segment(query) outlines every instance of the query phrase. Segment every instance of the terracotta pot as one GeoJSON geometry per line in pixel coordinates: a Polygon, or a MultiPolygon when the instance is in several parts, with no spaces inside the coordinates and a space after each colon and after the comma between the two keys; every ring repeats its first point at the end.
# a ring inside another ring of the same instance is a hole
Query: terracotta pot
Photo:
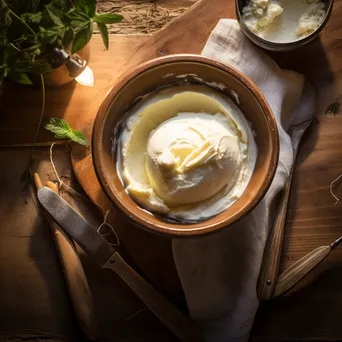
{"type": "Polygon", "coordinates": [[[139,226],[152,232],[164,234],[170,236],[190,236],[206,234],[226,227],[240,219],[253,209],[263,197],[272,181],[278,161],[279,145],[277,126],[271,110],[262,94],[252,82],[244,75],[235,69],[210,58],[194,55],[173,55],[156,59],[139,66],[121,79],[110,91],[100,107],[94,126],[92,146],[93,158],[96,172],[102,188],[114,205],[139,226]],[[206,82],[222,84],[226,87],[226,95],[231,96],[230,90],[238,94],[241,109],[251,123],[256,135],[256,142],[258,146],[258,155],[254,172],[246,189],[240,198],[225,210],[217,215],[206,220],[189,224],[185,223],[173,222],[161,216],[153,214],[141,208],[127,193],[120,179],[116,163],[116,154],[115,137],[120,129],[120,121],[125,113],[130,109],[138,98],[158,88],[183,82],[185,80],[176,77],[180,75],[189,75],[186,81],[198,84],[199,77],[206,82]],[[192,77],[194,73],[198,78],[192,77]]]}

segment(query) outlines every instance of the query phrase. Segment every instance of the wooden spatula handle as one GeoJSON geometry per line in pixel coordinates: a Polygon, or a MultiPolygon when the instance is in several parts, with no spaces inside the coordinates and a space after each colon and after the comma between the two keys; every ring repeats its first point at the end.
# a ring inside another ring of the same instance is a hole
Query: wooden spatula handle
{"type": "Polygon", "coordinates": [[[78,323],[83,333],[89,340],[94,341],[97,339],[98,327],[98,323],[95,310],[95,306],[91,294],[86,276],[84,272],[82,264],[79,258],[77,250],[73,242],[65,233],[62,229],[53,219],[50,215],[47,218],[51,227],[59,254],[60,259],[67,286],[78,323]]]}
{"type": "Polygon", "coordinates": [[[314,250],[303,257],[297,261],[295,263],[279,276],[275,287],[274,296],[275,297],[279,296],[291,289],[295,285],[330,254],[331,250],[331,246],[323,246],[314,250]]]}
{"type": "MultiPolygon", "coordinates": [[[[95,311],[95,307],[88,283],[85,273],[76,248],[72,239],[67,236],[59,225],[52,217],[50,214],[44,211],[44,214],[49,224],[55,241],[63,271],[67,285],[73,308],[75,312],[77,320],[82,332],[89,340],[94,341],[97,339],[98,327],[98,323],[95,311]]],[[[34,181],[37,189],[43,186],[39,176],[36,172],[34,175],[34,181]]],[[[58,194],[58,189],[53,182],[47,182],[47,186],[58,194]]]]}
{"type": "Polygon", "coordinates": [[[194,323],[182,313],[161,294],[150,284],[124,261],[117,251],[111,258],[102,268],[110,269],[117,273],[131,288],[145,304],[160,320],[171,332],[183,342],[190,342],[188,341],[198,342],[202,340],[197,335],[197,330],[194,323]]]}
{"type": "Polygon", "coordinates": [[[277,279],[280,259],[282,248],[282,244],[288,203],[291,185],[292,175],[292,171],[281,196],[279,207],[275,217],[273,229],[270,235],[264,252],[263,261],[257,285],[257,293],[259,300],[269,300],[273,295],[277,279]]]}

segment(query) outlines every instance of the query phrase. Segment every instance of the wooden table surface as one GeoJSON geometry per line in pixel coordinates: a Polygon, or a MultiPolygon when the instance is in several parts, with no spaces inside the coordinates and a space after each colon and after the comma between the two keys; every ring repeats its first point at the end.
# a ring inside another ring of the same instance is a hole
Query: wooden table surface
{"type": "MultiPolygon", "coordinates": [[[[0,174],[0,217],[3,223],[0,227],[0,340],[6,338],[48,338],[66,340],[68,336],[78,336],[53,246],[46,227],[37,212],[37,205],[30,196],[26,202],[20,191],[18,177],[25,165],[27,150],[13,149],[1,149],[0,160],[7,167],[0,174]]],[[[317,109],[318,122],[311,127],[301,146],[296,167],[285,236],[281,268],[285,269],[296,260],[318,246],[330,243],[342,234],[342,205],[335,203],[329,192],[329,184],[342,173],[342,149],[341,116],[325,116],[324,109],[342,93],[342,0],[337,0],[329,23],[316,42],[299,51],[273,56],[281,65],[301,72],[316,85],[318,98],[317,109]]],[[[200,52],[207,36],[219,18],[233,16],[233,1],[211,0],[210,5],[198,4],[197,17],[204,21],[195,24],[196,30],[189,23],[194,18],[189,11],[182,19],[189,24],[183,26],[183,37],[173,28],[179,25],[178,19],[167,28],[170,34],[165,38],[165,31],[151,37],[141,36],[111,36],[111,51],[104,51],[98,36],[94,37],[91,43],[92,58],[91,65],[95,73],[95,88],[86,88],[72,84],[58,90],[50,88],[47,92],[47,105],[46,116],[64,117],[74,128],[85,129],[85,133],[90,135],[93,119],[98,107],[107,91],[127,64],[132,65],[132,50],[136,49],[136,60],[177,52],[200,52]],[[147,57],[144,48],[138,47],[147,40],[152,47],[147,57]],[[207,21],[206,13],[210,11],[214,12],[207,21]],[[183,40],[189,41],[185,49],[183,40]],[[192,35],[201,36],[196,40],[192,35]]],[[[342,340],[342,248],[334,251],[332,255],[289,294],[281,299],[262,304],[257,316],[252,335],[252,340],[272,341],[279,340],[342,340]]],[[[39,112],[40,100],[40,90],[6,83],[0,90],[1,111],[0,120],[0,145],[7,145],[27,143],[31,142],[39,112]]],[[[125,304],[122,300],[114,301],[109,307],[101,290],[108,296],[111,292],[95,271],[93,284],[101,312],[111,313],[114,321],[103,315],[103,340],[115,336],[122,340],[134,341],[138,337],[128,333],[117,334],[117,328],[123,326],[124,318],[141,307],[140,302],[117,280],[110,283],[117,291],[116,298],[125,298],[125,304]]],[[[159,332],[159,341],[172,339],[151,315],[143,314],[130,322],[130,328],[140,326],[139,335],[151,341],[147,321],[159,332]]],[[[53,177],[47,161],[47,151],[42,149],[36,165],[48,175],[53,177]]],[[[70,177],[70,166],[64,155],[55,157],[62,173],[70,177]]],[[[47,142],[51,137],[43,131],[38,140],[47,142]]],[[[165,293],[173,299],[172,287],[165,293]]],[[[342,192],[337,185],[335,191],[342,197],[342,192]]]]}

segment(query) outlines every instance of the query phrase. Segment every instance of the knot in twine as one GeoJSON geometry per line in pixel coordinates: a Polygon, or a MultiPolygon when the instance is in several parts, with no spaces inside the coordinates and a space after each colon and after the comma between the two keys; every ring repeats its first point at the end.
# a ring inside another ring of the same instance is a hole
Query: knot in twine
{"type": "MultiPolygon", "coordinates": [[[[121,245],[119,237],[114,228],[108,221],[108,217],[110,213],[110,210],[106,210],[100,205],[96,203],[94,203],[97,207],[101,209],[102,213],[104,213],[104,219],[97,229],[98,234],[103,237],[107,237],[111,235],[112,234],[105,229],[106,227],[110,229],[110,230],[114,235],[116,239],[116,243],[112,243],[107,241],[111,246],[117,247],[121,245]]],[[[52,143],[50,147],[50,160],[52,167],[57,179],[58,188],[61,189],[63,188],[71,192],[75,195],[78,196],[87,201],[93,203],[90,199],[84,196],[75,190],[63,181],[60,177],[55,166],[55,164],[53,158],[53,148],[56,143],[52,143]]]]}

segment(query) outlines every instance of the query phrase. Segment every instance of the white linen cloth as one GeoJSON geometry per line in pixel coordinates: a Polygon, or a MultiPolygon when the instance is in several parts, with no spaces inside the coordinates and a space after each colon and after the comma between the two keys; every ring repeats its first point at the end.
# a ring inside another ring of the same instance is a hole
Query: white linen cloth
{"type": "Polygon", "coordinates": [[[251,43],[241,32],[236,20],[222,19],[212,33],[204,49],[202,54],[219,60],[236,68],[249,77],[259,88],[267,100],[277,121],[280,139],[280,157],[275,177],[265,197],[253,211],[240,221],[212,235],[197,238],[173,240],[173,251],[176,265],[185,294],[191,318],[200,323],[205,341],[215,342],[228,341],[247,341],[259,303],[256,292],[256,286],[264,251],[265,244],[274,214],[274,199],[286,182],[293,160],[293,152],[290,138],[286,132],[294,120],[298,123],[311,118],[314,112],[315,102],[314,92],[310,85],[304,85],[304,77],[292,71],[280,69],[274,61],[260,49],[251,43]]]}

